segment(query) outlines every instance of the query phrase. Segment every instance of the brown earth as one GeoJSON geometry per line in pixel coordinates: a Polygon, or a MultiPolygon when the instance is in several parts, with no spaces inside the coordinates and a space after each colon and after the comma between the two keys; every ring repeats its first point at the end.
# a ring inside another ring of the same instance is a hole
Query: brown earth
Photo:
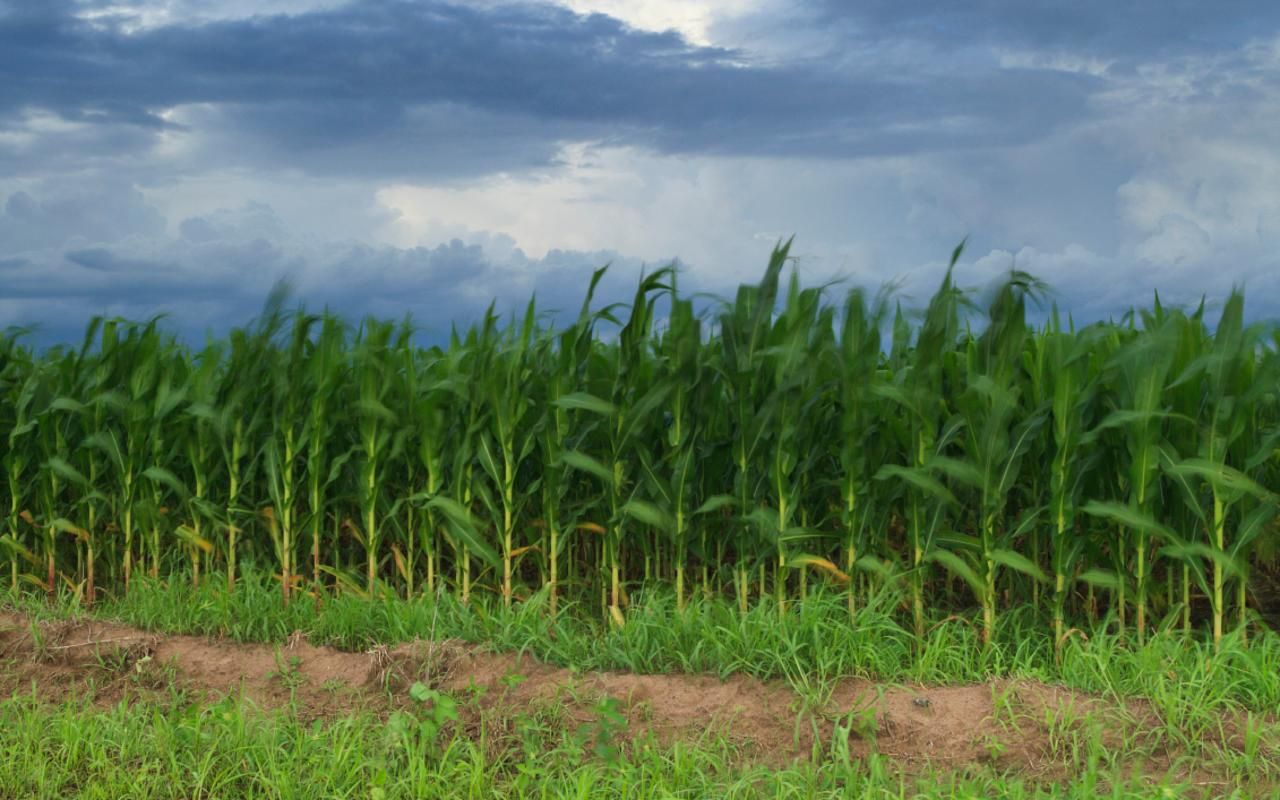
{"type": "MultiPolygon", "coordinates": [[[[408,688],[417,681],[457,698],[464,733],[475,734],[484,726],[487,739],[501,746],[504,732],[513,737],[519,720],[535,719],[551,732],[599,724],[601,699],[612,698],[627,724],[614,733],[632,748],[721,735],[736,745],[744,763],[780,764],[810,757],[863,759],[875,752],[905,772],[989,766],[1035,779],[1057,780],[1080,772],[1087,743],[1099,741],[1127,773],[1135,766],[1154,776],[1169,774],[1210,788],[1230,785],[1200,761],[1172,749],[1158,716],[1144,701],[1111,702],[1100,697],[1028,680],[999,680],[977,685],[931,687],[844,680],[828,694],[806,698],[782,682],[763,682],[747,676],[647,675],[610,672],[579,674],[523,656],[491,653],[479,646],[452,641],[412,643],[354,653],[313,646],[297,634],[279,645],[243,644],[211,638],[158,634],[119,624],[83,619],[34,624],[22,614],[0,612],[0,694],[33,692],[52,703],[82,697],[103,708],[122,702],[154,702],[173,692],[193,701],[238,696],[262,708],[289,707],[307,721],[366,711],[381,715],[410,704],[408,688]]],[[[1219,747],[1238,750],[1240,738],[1228,723],[1219,747]]]]}

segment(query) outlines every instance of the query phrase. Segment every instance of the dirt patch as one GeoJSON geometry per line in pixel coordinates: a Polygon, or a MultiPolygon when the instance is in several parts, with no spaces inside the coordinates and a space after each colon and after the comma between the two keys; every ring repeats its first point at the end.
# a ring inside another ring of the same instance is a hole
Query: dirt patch
{"type": "Polygon", "coordinates": [[[478,646],[455,642],[418,642],[354,653],[313,646],[298,634],[277,645],[241,644],[210,638],[156,634],[109,622],[78,620],[35,624],[20,614],[0,613],[0,693],[33,691],[50,702],[85,696],[98,705],[156,701],[160,695],[202,701],[235,695],[264,708],[288,707],[307,720],[358,712],[386,714],[409,703],[408,690],[419,681],[458,699],[464,734],[485,725],[489,739],[501,746],[503,728],[514,730],[517,721],[534,715],[569,731],[600,722],[603,708],[621,720],[610,732],[625,746],[663,745],[712,735],[727,737],[750,762],[776,765],[810,757],[862,759],[876,753],[908,772],[988,766],[1050,781],[1079,772],[1089,744],[1114,751],[1126,745],[1117,765],[1209,784],[1209,777],[1177,768],[1188,759],[1166,749],[1142,746],[1144,732],[1160,728],[1159,718],[1140,700],[1119,704],[1071,690],[1024,680],[1004,680],[969,686],[923,687],[846,680],[826,696],[804,698],[782,682],[764,682],[741,675],[722,680],[708,675],[640,675],[614,672],[579,674],[523,656],[490,653],[478,646]]]}

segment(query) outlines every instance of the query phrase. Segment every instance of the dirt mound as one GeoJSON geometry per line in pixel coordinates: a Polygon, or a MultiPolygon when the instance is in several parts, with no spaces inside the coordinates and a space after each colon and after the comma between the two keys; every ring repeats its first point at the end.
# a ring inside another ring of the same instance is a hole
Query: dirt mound
{"type": "MultiPolygon", "coordinates": [[[[101,705],[155,700],[158,693],[205,700],[236,695],[265,708],[288,706],[305,719],[325,718],[365,710],[381,715],[408,703],[408,689],[418,681],[458,698],[464,732],[485,719],[490,728],[533,714],[571,731],[600,720],[602,709],[622,720],[613,732],[631,747],[694,740],[709,734],[726,736],[754,763],[778,764],[807,757],[860,759],[877,752],[909,771],[985,764],[1035,777],[1058,779],[1079,770],[1082,744],[1094,737],[1105,746],[1139,739],[1133,732],[1160,723],[1140,701],[1117,705],[1078,692],[1024,680],[946,687],[900,686],[856,680],[843,681],[828,695],[802,697],[785,684],[736,675],[724,680],[705,675],[578,674],[527,657],[494,653],[460,642],[419,642],[355,653],[313,646],[298,634],[277,645],[243,644],[201,637],[160,635],[113,623],[81,620],[35,624],[20,614],[0,613],[0,692],[33,691],[52,701],[84,696],[101,705]]],[[[1127,767],[1141,763],[1151,774],[1164,774],[1179,760],[1174,753],[1151,751],[1125,757],[1127,767]]]]}

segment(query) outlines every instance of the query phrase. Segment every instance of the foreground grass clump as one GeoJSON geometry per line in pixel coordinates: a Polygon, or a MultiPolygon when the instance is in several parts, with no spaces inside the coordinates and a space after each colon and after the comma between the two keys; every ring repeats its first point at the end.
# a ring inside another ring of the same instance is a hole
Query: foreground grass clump
{"type": "Polygon", "coordinates": [[[0,557],[11,588],[72,589],[92,604],[102,590],[127,593],[145,579],[218,580],[230,597],[244,590],[243,564],[270,565],[282,605],[314,595],[497,597],[505,610],[533,601],[554,618],[566,605],[616,622],[631,616],[659,584],[678,610],[710,597],[727,598],[744,621],[764,606],[783,617],[822,586],[840,590],[849,629],[869,622],[860,610],[885,591],[906,593],[891,615],[920,643],[936,621],[956,615],[972,621],[981,641],[1011,659],[1006,617],[1025,631],[1028,606],[1058,650],[1104,619],[1137,643],[1172,626],[1221,648],[1256,631],[1280,544],[1277,491],[1280,486],[1280,327],[1246,324],[1243,294],[1232,293],[1217,312],[1152,306],[1080,329],[1054,310],[1041,325],[1029,321],[1045,290],[1032,276],[1014,271],[980,301],[950,271],[920,313],[855,288],[833,303],[831,291],[782,280],[790,249],[777,247],[760,282],[699,313],[669,268],[641,278],[630,304],[593,308],[598,271],[575,320],[550,328],[534,304],[506,325],[492,313],[442,346],[419,347],[410,325],[287,311],[278,292],[255,323],[193,350],[151,323],[94,319],[81,345],[34,353],[16,332],[0,334],[0,557]]]}

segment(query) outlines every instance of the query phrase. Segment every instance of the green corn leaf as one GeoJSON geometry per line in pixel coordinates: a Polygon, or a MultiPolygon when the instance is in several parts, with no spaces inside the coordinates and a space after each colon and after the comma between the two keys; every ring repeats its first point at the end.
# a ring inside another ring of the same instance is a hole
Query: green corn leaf
{"type": "Polygon", "coordinates": [[[868,555],[864,555],[855,560],[854,564],[857,569],[877,576],[885,580],[894,579],[897,575],[890,562],[868,555]]]}
{"type": "Polygon", "coordinates": [[[675,521],[672,516],[655,505],[645,501],[632,499],[626,502],[622,508],[623,513],[644,524],[665,532],[672,532],[675,528],[675,521]]]}
{"type": "Polygon", "coordinates": [[[142,475],[151,480],[164,485],[171,489],[182,498],[187,497],[189,493],[187,488],[182,482],[174,473],[167,469],[152,466],[143,471],[142,475]]]}
{"type": "Polygon", "coordinates": [[[1078,576],[1078,580],[1096,587],[1111,590],[1116,590],[1120,587],[1121,582],[1115,572],[1096,568],[1084,571],[1078,576]]]}
{"type": "Polygon", "coordinates": [[[892,464],[881,467],[874,476],[878,480],[899,480],[905,482],[924,494],[935,498],[945,503],[954,505],[957,501],[953,494],[939,481],[924,470],[892,464]]]}
{"type": "Polygon", "coordinates": [[[617,408],[612,403],[584,392],[576,392],[564,395],[553,401],[554,406],[571,410],[581,410],[607,417],[617,414],[617,408]]]}
{"type": "Polygon", "coordinates": [[[988,555],[993,562],[1035,579],[1043,583],[1049,583],[1049,578],[1040,567],[1025,556],[1012,550],[1002,549],[993,549],[988,555]]]}
{"type": "Polygon", "coordinates": [[[561,454],[561,460],[570,467],[590,474],[601,480],[607,486],[613,486],[614,482],[613,472],[601,462],[593,457],[576,450],[567,450],[561,454]]]}
{"type": "Polygon", "coordinates": [[[64,459],[58,456],[53,456],[46,463],[51,470],[67,481],[83,488],[89,488],[89,481],[83,474],[72,465],[64,459]]]}
{"type": "Polygon", "coordinates": [[[1157,521],[1148,514],[1130,506],[1112,501],[1089,501],[1081,510],[1087,514],[1114,522],[1130,529],[1142,531],[1168,539],[1176,537],[1171,529],[1157,521]]]}
{"type": "Polygon", "coordinates": [[[1272,499],[1276,496],[1247,475],[1227,465],[1200,458],[1189,458],[1166,468],[1170,473],[1177,476],[1191,476],[1199,478],[1212,486],[1219,492],[1229,496],[1236,497],[1247,494],[1260,499],[1272,499]]]}
{"type": "Polygon", "coordinates": [[[961,579],[968,585],[977,597],[981,597],[985,590],[983,582],[971,565],[959,556],[949,551],[939,549],[931,552],[925,556],[925,562],[936,562],[961,579]]]}
{"type": "Polygon", "coordinates": [[[89,532],[77,525],[63,518],[56,518],[49,524],[53,529],[61,533],[68,533],[83,541],[87,541],[90,537],[89,532]]]}
{"type": "Polygon", "coordinates": [[[714,495],[702,503],[693,513],[698,514],[712,513],[724,508],[731,508],[736,505],[736,500],[732,496],[726,495],[714,495]]]}
{"type": "Polygon", "coordinates": [[[468,548],[471,554],[490,567],[499,568],[502,562],[496,551],[485,541],[476,528],[471,513],[461,504],[449,497],[437,496],[428,501],[427,505],[442,512],[449,521],[451,531],[458,540],[468,548]]]}
{"type": "Polygon", "coordinates": [[[1203,561],[1207,561],[1217,563],[1229,577],[1238,577],[1245,574],[1244,565],[1240,560],[1205,543],[1180,541],[1163,547],[1159,551],[1162,555],[1191,564],[1203,561]]]}

